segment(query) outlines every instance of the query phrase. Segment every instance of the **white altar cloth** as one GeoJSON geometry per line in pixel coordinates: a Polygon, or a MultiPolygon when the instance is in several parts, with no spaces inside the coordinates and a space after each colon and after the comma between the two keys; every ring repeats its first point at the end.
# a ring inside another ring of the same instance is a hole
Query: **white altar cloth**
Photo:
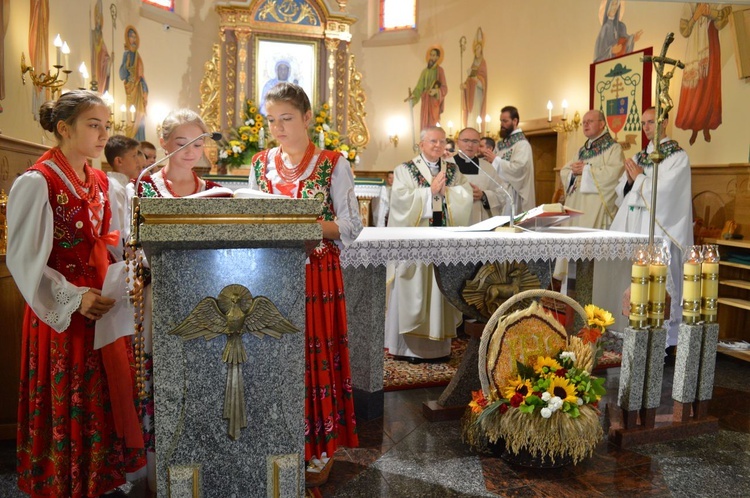
{"type": "Polygon", "coordinates": [[[341,252],[340,260],[343,267],[372,266],[385,265],[390,261],[442,264],[469,264],[499,260],[504,261],[519,261],[551,260],[561,257],[576,260],[632,260],[637,246],[648,243],[648,236],[611,231],[583,229],[571,227],[558,227],[535,232],[510,233],[506,232],[453,232],[439,228],[425,227],[365,227],[355,241],[341,252]]]}

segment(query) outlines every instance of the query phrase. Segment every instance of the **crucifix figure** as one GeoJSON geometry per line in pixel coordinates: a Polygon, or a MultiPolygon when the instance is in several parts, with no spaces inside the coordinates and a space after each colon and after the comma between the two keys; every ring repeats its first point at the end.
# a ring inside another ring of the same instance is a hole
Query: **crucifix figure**
{"type": "Polygon", "coordinates": [[[652,181],[651,218],[649,226],[649,248],[654,246],[654,229],[655,225],[658,167],[664,156],[660,149],[662,125],[673,105],[669,92],[670,81],[676,68],[684,69],[684,65],[681,61],[665,57],[669,47],[674,40],[674,34],[670,32],[665,39],[660,56],[643,56],[642,61],[652,63],[657,74],[656,95],[655,108],[657,121],[653,140],[654,150],[649,157],[654,165],[652,181]],[[672,67],[671,71],[664,71],[670,64],[672,67]]]}
{"type": "Polygon", "coordinates": [[[222,355],[222,360],[229,364],[222,417],[229,420],[229,434],[232,439],[238,440],[241,429],[247,426],[247,416],[245,410],[242,364],[248,359],[242,338],[246,332],[262,338],[266,335],[279,339],[284,334],[299,331],[293,324],[283,317],[274,304],[264,296],[253,297],[249,290],[241,285],[233,284],[225,287],[219,294],[218,299],[207,297],[200,301],[183,322],[171,331],[169,335],[179,335],[184,341],[202,337],[206,340],[210,340],[221,335],[227,335],[227,342],[222,355]]]}
{"type": "MultiPolygon", "coordinates": [[[[677,68],[684,69],[684,63],[678,60],[667,58],[666,55],[668,48],[674,40],[674,34],[670,32],[665,39],[660,56],[643,56],[642,61],[652,63],[657,74],[656,97],[655,110],[656,108],[657,125],[654,143],[659,145],[660,135],[660,130],[659,126],[666,118],[669,112],[673,107],[673,102],[669,94],[669,86],[674,72],[677,68]],[[665,69],[671,65],[672,67],[671,71],[665,69]]],[[[657,156],[659,162],[664,158],[657,146],[652,155],[651,159],[656,162],[657,156]]]]}

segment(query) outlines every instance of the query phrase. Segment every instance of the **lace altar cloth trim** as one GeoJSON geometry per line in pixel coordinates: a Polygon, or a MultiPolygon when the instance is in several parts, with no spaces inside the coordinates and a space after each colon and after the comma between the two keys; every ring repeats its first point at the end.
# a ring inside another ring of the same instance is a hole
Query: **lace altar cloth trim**
{"type": "MultiPolygon", "coordinates": [[[[648,243],[648,236],[620,232],[559,227],[543,231],[514,233],[500,232],[452,232],[441,228],[419,227],[365,227],[357,239],[341,253],[340,259],[342,267],[373,266],[385,265],[390,261],[442,264],[468,264],[500,260],[525,262],[561,258],[588,260],[626,260],[632,258],[638,245],[648,243]]],[[[662,240],[657,236],[655,243],[660,244],[662,240]]]]}

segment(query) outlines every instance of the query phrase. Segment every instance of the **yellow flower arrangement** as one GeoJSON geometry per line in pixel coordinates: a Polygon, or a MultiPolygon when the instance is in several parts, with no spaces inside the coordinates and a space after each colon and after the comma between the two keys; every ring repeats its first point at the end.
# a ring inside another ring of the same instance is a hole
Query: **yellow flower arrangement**
{"type": "Polygon", "coordinates": [[[231,129],[228,134],[230,139],[222,141],[219,151],[218,164],[225,166],[230,169],[249,164],[251,159],[254,154],[265,148],[266,129],[264,128],[265,124],[265,119],[262,115],[258,113],[258,108],[252,100],[246,100],[243,115],[243,124],[235,129],[231,129]]]}
{"type": "Polygon", "coordinates": [[[321,148],[338,152],[349,161],[351,165],[358,164],[359,160],[358,151],[355,147],[350,146],[344,142],[345,138],[332,128],[330,124],[330,116],[328,103],[324,103],[319,109],[316,114],[311,129],[312,140],[321,148]]]}

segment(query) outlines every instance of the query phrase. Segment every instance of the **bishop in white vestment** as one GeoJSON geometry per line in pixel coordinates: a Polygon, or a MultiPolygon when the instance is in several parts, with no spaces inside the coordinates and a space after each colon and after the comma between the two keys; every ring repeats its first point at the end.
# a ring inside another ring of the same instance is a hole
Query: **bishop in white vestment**
{"type": "MultiPolygon", "coordinates": [[[[455,337],[455,330],[461,319],[461,313],[448,302],[439,290],[431,264],[391,263],[387,269],[387,303],[385,330],[385,347],[391,354],[416,361],[443,358],[450,355],[451,338],[455,337]]],[[[442,158],[445,150],[446,138],[445,133],[440,127],[430,127],[422,131],[420,145],[421,153],[410,161],[395,168],[388,227],[460,226],[468,224],[473,198],[472,189],[455,164],[442,158]]]]}

